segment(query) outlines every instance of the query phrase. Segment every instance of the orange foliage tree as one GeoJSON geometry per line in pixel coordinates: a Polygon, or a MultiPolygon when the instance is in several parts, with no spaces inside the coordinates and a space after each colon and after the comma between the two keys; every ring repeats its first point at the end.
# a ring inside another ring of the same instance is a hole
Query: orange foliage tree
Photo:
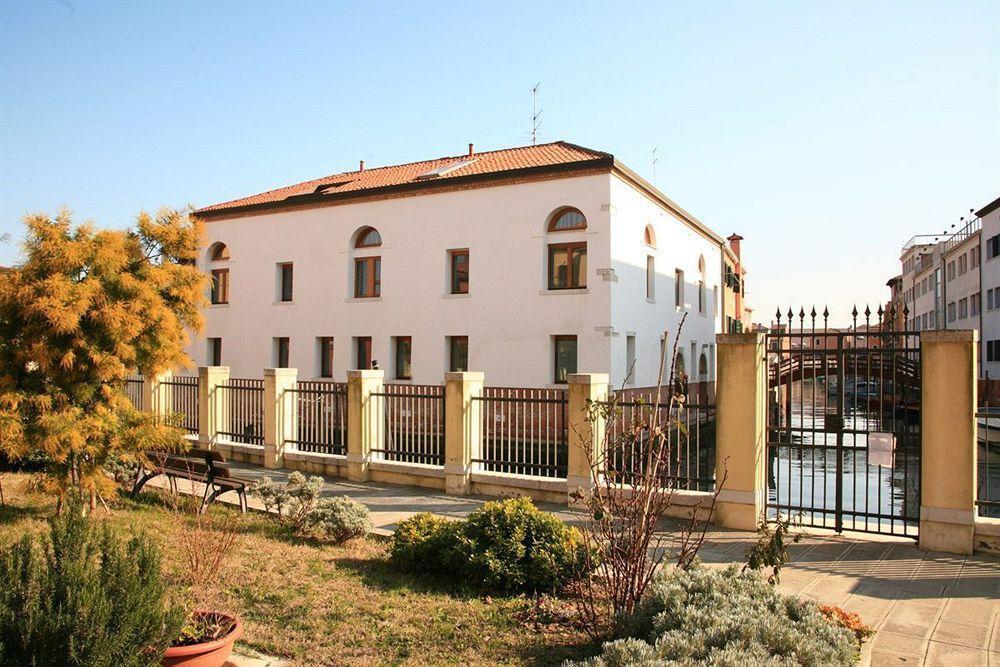
{"type": "Polygon", "coordinates": [[[133,230],[99,230],[89,223],[75,225],[65,209],[53,218],[43,214],[26,216],[25,261],[10,272],[0,273],[0,451],[14,461],[32,452],[43,453],[48,463],[44,486],[61,497],[72,487],[94,498],[114,492],[114,485],[101,469],[109,457],[135,458],[144,450],[155,447],[179,447],[182,443],[181,431],[134,409],[125,392],[126,378],[136,370],[146,376],[190,363],[184,351],[191,331],[200,331],[206,281],[194,264],[203,233],[202,224],[185,211],[163,209],[155,215],[140,214],[133,230]]]}

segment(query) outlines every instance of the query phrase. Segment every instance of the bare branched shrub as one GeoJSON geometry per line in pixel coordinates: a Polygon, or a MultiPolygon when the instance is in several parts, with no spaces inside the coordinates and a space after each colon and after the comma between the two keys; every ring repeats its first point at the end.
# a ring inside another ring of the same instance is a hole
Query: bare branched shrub
{"type": "Polygon", "coordinates": [[[659,521],[674,503],[675,493],[682,482],[677,473],[681,466],[682,440],[687,437],[685,378],[676,367],[679,337],[684,323],[682,318],[671,352],[668,384],[664,388],[662,380],[667,362],[665,344],[661,353],[654,398],[651,404],[640,403],[624,413],[618,396],[610,396],[607,402],[589,403],[587,417],[593,429],[600,423],[616,423],[618,428],[605,430],[598,447],[591,446],[589,434],[575,434],[579,446],[583,446],[588,461],[591,491],[575,491],[573,501],[587,510],[584,533],[593,554],[592,574],[578,581],[578,607],[588,631],[595,639],[611,631],[618,620],[633,613],[657,570],[668,560],[685,569],[691,566],[703,544],[716,499],[726,480],[725,473],[717,480],[711,498],[687,508],[688,516],[670,533],[658,528],[659,521]]]}

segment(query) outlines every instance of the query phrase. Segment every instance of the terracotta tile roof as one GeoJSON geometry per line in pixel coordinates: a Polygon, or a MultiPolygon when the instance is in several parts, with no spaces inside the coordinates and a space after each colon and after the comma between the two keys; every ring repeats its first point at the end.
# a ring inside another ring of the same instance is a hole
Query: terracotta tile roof
{"type": "Polygon", "coordinates": [[[419,187],[465,177],[497,175],[522,170],[578,164],[582,167],[592,166],[585,163],[606,161],[609,167],[614,160],[611,154],[586,148],[566,142],[560,141],[542,145],[518,147],[458,156],[446,157],[400,165],[370,168],[364,170],[336,174],[201,208],[196,213],[210,215],[242,209],[301,203],[320,203],[323,197],[345,193],[358,193],[386,188],[410,186],[419,187]],[[439,170],[437,174],[430,173],[439,170]]]}

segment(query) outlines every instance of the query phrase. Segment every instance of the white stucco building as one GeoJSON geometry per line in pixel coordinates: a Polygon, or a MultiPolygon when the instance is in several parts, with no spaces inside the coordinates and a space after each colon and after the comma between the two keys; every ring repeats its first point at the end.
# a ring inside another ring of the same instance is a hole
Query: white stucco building
{"type": "Polygon", "coordinates": [[[204,334],[189,351],[196,364],[228,364],[234,376],[257,377],[264,366],[298,367],[300,378],[329,377],[343,381],[347,370],[378,362],[388,379],[438,384],[447,370],[484,370],[489,385],[537,387],[559,385],[567,372],[609,372],[614,385],[622,384],[634,364],[634,386],[655,385],[664,330],[672,337],[686,313],[680,351],[691,382],[715,380],[715,336],[727,316],[724,297],[724,256],[735,256],[724,239],[608,154],[563,142],[479,153],[413,163],[339,174],[200,209],[195,214],[206,222],[208,244],[200,262],[214,277],[213,304],[207,308],[204,334]]]}
{"type": "Polygon", "coordinates": [[[968,217],[963,216],[958,230],[950,233],[915,236],[903,247],[900,258],[902,269],[899,287],[902,291],[902,301],[907,310],[907,329],[913,331],[932,329],[973,329],[979,332],[980,347],[979,354],[980,378],[1000,379],[1000,198],[976,211],[970,211],[968,217]]]}
{"type": "Polygon", "coordinates": [[[983,296],[981,314],[981,375],[995,380],[1000,378],[1000,197],[975,212],[981,223],[982,250],[981,265],[981,287],[983,296]]]}

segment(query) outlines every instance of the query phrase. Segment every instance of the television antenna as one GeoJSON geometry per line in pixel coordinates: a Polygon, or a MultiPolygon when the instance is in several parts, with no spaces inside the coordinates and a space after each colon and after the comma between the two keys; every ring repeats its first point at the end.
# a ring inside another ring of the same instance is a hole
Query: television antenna
{"type": "Polygon", "coordinates": [[[541,124],[540,118],[542,110],[537,107],[537,101],[540,82],[538,82],[532,89],[532,119],[531,142],[532,146],[536,145],[537,139],[537,132],[541,124]]]}

